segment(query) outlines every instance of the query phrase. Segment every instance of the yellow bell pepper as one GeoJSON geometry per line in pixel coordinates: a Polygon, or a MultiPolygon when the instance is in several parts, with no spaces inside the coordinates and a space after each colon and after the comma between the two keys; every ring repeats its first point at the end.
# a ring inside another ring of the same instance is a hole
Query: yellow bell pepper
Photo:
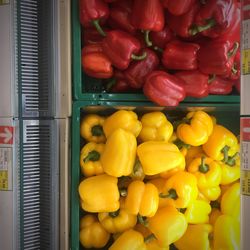
{"type": "Polygon", "coordinates": [[[187,153],[185,157],[186,165],[188,166],[191,162],[193,159],[204,156],[205,154],[202,148],[202,146],[191,146],[187,151],[187,153]]]}
{"type": "Polygon", "coordinates": [[[103,131],[103,126],[105,119],[104,117],[94,114],[89,114],[85,116],[81,122],[80,127],[80,135],[86,140],[92,142],[101,143],[106,141],[106,138],[103,131]]]}
{"type": "Polygon", "coordinates": [[[221,210],[223,214],[229,215],[240,221],[240,184],[241,183],[237,182],[230,187],[228,189],[223,195],[221,199],[221,210]]]}
{"type": "Polygon", "coordinates": [[[209,215],[211,211],[211,207],[209,203],[203,200],[195,200],[185,209],[184,214],[188,223],[195,224],[209,223],[209,215]]]}
{"type": "Polygon", "coordinates": [[[228,215],[222,215],[217,218],[217,219],[214,226],[213,238],[214,246],[213,246],[215,250],[240,250],[240,225],[239,221],[228,215]]]}
{"type": "Polygon", "coordinates": [[[141,143],[137,148],[137,154],[142,166],[143,170],[146,175],[155,175],[168,170],[178,167],[183,163],[184,157],[179,150],[177,146],[172,143],[164,142],[150,141],[146,141],[148,142],[141,143]]]}
{"type": "Polygon", "coordinates": [[[88,214],[83,217],[80,221],[80,230],[79,237],[81,245],[85,248],[101,248],[105,246],[108,242],[109,241],[110,235],[102,226],[94,214],[88,214]]]}
{"type": "Polygon", "coordinates": [[[173,127],[171,123],[167,120],[167,118],[164,113],[163,113],[159,111],[154,111],[156,112],[152,112],[144,114],[141,119],[142,125],[142,129],[138,137],[141,142],[150,141],[168,141],[172,135],[173,131],[173,127]]]}
{"type": "Polygon", "coordinates": [[[141,233],[138,232],[132,229],[129,229],[121,234],[110,247],[109,250],[147,250],[146,244],[144,243],[144,239],[141,233]]]}
{"type": "Polygon", "coordinates": [[[136,152],[137,144],[136,137],[130,132],[123,129],[119,128],[112,133],[107,139],[103,153],[102,153],[100,161],[101,161],[105,173],[106,173],[112,176],[118,177],[131,175],[136,157],[136,152]]]}
{"type": "Polygon", "coordinates": [[[129,213],[136,215],[138,214],[142,216],[150,217],[154,216],[158,208],[159,201],[158,190],[153,184],[149,183],[145,183],[142,181],[134,181],[129,184],[127,191],[127,195],[125,199],[125,207],[129,213]]]}
{"type": "Polygon", "coordinates": [[[197,200],[198,192],[197,181],[194,175],[191,174],[185,171],[181,171],[179,172],[167,179],[163,188],[164,191],[159,196],[166,199],[166,203],[173,206],[177,208],[185,208],[189,206],[196,198],[197,200]]]}
{"type": "Polygon", "coordinates": [[[116,129],[121,128],[132,133],[136,137],[138,136],[141,130],[142,126],[141,122],[138,119],[138,117],[136,113],[132,111],[122,110],[118,110],[120,111],[117,111],[105,119],[105,121],[103,125],[103,129],[106,136],[107,137],[111,135],[111,133],[115,131],[116,129]]]}
{"type": "Polygon", "coordinates": [[[117,184],[118,180],[116,177],[111,176],[104,174],[100,175],[89,177],[83,180],[80,184],[78,189],[80,197],[82,202],[81,201],[82,208],[86,211],[95,213],[102,212],[113,212],[118,210],[120,206],[119,201],[120,195],[117,184]]]}
{"type": "Polygon", "coordinates": [[[186,231],[188,225],[185,216],[174,207],[172,206],[166,206],[158,210],[154,217],[148,218],[148,227],[149,229],[154,235],[158,240],[160,244],[163,248],[168,246],[182,237],[186,231]]]}
{"type": "Polygon", "coordinates": [[[217,200],[220,196],[221,194],[221,190],[220,186],[213,186],[215,187],[211,187],[199,188],[200,193],[202,193],[208,200],[213,201],[217,200]]]}
{"type": "Polygon", "coordinates": [[[125,208],[125,203],[124,198],[120,198],[120,209],[114,212],[108,212],[110,213],[105,212],[101,213],[98,214],[98,218],[101,224],[107,232],[112,233],[120,233],[132,228],[136,225],[137,221],[137,216],[129,213],[125,208]]]}
{"type": "Polygon", "coordinates": [[[104,149],[104,145],[103,143],[99,143],[99,144],[93,142],[89,142],[81,149],[80,156],[80,161],[81,171],[84,176],[89,177],[94,175],[98,175],[103,173],[104,172],[100,161],[100,157],[104,149]]]}
{"type": "Polygon", "coordinates": [[[210,250],[209,234],[212,232],[212,226],[208,224],[200,224],[196,225],[188,225],[187,229],[184,235],[178,240],[173,244],[179,249],[177,250],[210,250]]]}
{"type": "Polygon", "coordinates": [[[199,188],[204,188],[217,186],[220,184],[221,180],[221,168],[219,164],[215,161],[212,159],[208,157],[203,156],[201,157],[195,158],[189,165],[187,169],[188,171],[189,172],[195,175],[197,179],[197,184],[199,188]]]}
{"type": "Polygon", "coordinates": [[[228,163],[220,162],[220,163],[222,171],[222,175],[221,182],[222,185],[226,185],[234,182],[240,178],[240,159],[238,151],[233,157],[229,157],[230,159],[226,162],[228,163]]]}
{"type": "Polygon", "coordinates": [[[207,141],[213,130],[213,122],[210,116],[205,112],[200,110],[200,111],[189,112],[186,116],[184,120],[188,120],[188,124],[184,122],[177,126],[177,137],[182,141],[193,146],[199,146],[203,144],[207,141]]]}
{"type": "Polygon", "coordinates": [[[229,157],[231,157],[235,155],[235,153],[239,152],[239,146],[237,138],[233,133],[223,126],[221,125],[215,125],[212,133],[208,140],[202,147],[206,154],[210,157],[215,160],[221,161],[222,160],[226,163],[229,159],[229,157]]]}

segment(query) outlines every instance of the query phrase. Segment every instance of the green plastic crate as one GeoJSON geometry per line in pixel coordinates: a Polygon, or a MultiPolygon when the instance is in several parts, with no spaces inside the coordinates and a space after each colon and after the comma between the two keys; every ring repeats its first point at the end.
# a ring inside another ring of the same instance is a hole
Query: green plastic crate
{"type": "MultiPolygon", "coordinates": [[[[73,59],[72,63],[73,81],[73,91],[75,100],[101,100],[124,101],[148,101],[147,97],[141,92],[137,93],[108,93],[104,91],[103,85],[103,81],[99,79],[92,78],[88,76],[82,71],[81,64],[81,26],[79,20],[79,8],[78,4],[79,0],[72,0],[72,47],[73,59]]],[[[207,97],[201,99],[193,98],[189,97],[185,99],[185,102],[202,102],[208,103],[231,102],[239,102],[240,98],[238,94],[234,92],[230,95],[225,96],[217,95],[211,95],[207,97]]]]}
{"type": "Polygon", "coordinates": [[[211,114],[215,115],[219,124],[221,124],[225,126],[237,135],[239,134],[240,128],[240,108],[239,103],[192,103],[183,103],[175,108],[165,108],[156,106],[149,102],[124,102],[90,101],[76,101],[73,106],[72,127],[72,158],[71,181],[71,250],[78,250],[83,249],[79,243],[79,221],[82,214],[79,204],[78,186],[82,177],[80,171],[79,158],[80,160],[80,150],[83,145],[83,141],[80,137],[80,122],[84,115],[92,113],[103,115],[110,115],[118,109],[127,109],[135,111],[138,115],[148,112],[159,110],[166,113],[168,118],[177,119],[175,118],[182,117],[188,111],[201,108],[211,114]]]}

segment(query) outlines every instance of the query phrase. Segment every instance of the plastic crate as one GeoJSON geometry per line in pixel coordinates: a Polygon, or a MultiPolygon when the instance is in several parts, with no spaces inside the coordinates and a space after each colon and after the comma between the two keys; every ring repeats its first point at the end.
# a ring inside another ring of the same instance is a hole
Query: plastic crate
{"type": "MultiPolygon", "coordinates": [[[[79,20],[79,6],[78,4],[79,0],[72,0],[72,47],[73,59],[72,63],[73,83],[73,95],[75,100],[101,100],[124,101],[149,101],[145,95],[141,92],[137,93],[109,93],[104,90],[104,84],[102,80],[89,77],[82,71],[81,62],[81,26],[79,20]]],[[[206,103],[231,102],[239,102],[240,98],[237,93],[234,92],[230,95],[223,96],[221,95],[211,95],[201,99],[193,98],[189,97],[185,99],[185,102],[200,102],[202,101],[206,103]]]]}
{"type": "Polygon", "coordinates": [[[71,181],[71,249],[76,250],[85,249],[80,246],[79,239],[79,222],[80,218],[83,213],[79,206],[78,186],[82,177],[80,171],[79,158],[80,160],[80,150],[84,142],[80,136],[80,123],[83,116],[89,113],[93,113],[103,115],[109,115],[118,110],[119,109],[127,109],[135,111],[139,115],[148,112],[159,110],[167,114],[167,118],[174,119],[181,117],[187,112],[194,109],[201,109],[211,114],[215,115],[219,124],[221,124],[225,126],[237,135],[239,134],[240,128],[240,108],[239,103],[228,103],[224,104],[218,103],[214,104],[210,103],[183,103],[175,108],[167,108],[155,106],[150,102],[117,102],[95,101],[79,101],[74,103],[72,121],[72,158],[71,181]]]}

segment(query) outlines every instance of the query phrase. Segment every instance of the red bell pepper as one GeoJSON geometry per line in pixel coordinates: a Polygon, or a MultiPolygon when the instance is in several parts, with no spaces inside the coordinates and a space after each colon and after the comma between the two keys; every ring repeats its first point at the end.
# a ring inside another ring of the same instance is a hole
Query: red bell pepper
{"type": "Polygon", "coordinates": [[[80,23],[85,27],[90,27],[94,25],[101,35],[105,36],[105,32],[103,30],[100,25],[100,21],[105,22],[109,15],[109,9],[107,3],[106,3],[102,0],[80,0],[80,23]]]}
{"type": "Polygon", "coordinates": [[[130,15],[131,17],[132,7],[132,2],[130,1],[126,1],[126,7],[124,2],[122,6],[121,4],[119,7],[118,3],[116,7],[116,5],[111,6],[110,11],[110,15],[108,21],[110,27],[114,29],[121,29],[130,33],[133,34],[136,32],[136,28],[131,24],[130,15]]]}
{"type": "Polygon", "coordinates": [[[124,75],[125,77],[128,81],[130,86],[134,88],[139,89],[142,87],[145,82],[146,78],[147,75],[158,67],[159,63],[159,61],[158,57],[155,52],[147,48],[146,48],[142,50],[143,52],[147,53],[147,57],[142,61],[135,61],[130,64],[128,68],[124,71],[124,75]]]}
{"type": "Polygon", "coordinates": [[[153,45],[157,47],[157,48],[164,49],[167,43],[173,39],[175,37],[173,33],[170,28],[166,25],[165,26],[162,31],[154,31],[150,32],[150,37],[153,44],[153,45]]]}
{"type": "Polygon", "coordinates": [[[148,46],[152,46],[152,42],[149,39],[149,32],[152,31],[161,31],[164,27],[165,23],[164,10],[160,0],[134,0],[132,11],[131,20],[132,24],[138,29],[146,31],[145,32],[145,39],[146,43],[148,46]]]}
{"type": "Polygon", "coordinates": [[[192,70],[197,69],[197,51],[198,51],[200,47],[198,44],[192,43],[183,42],[178,40],[174,40],[174,41],[169,42],[166,46],[162,56],[162,62],[164,66],[168,69],[185,70],[192,70]]]}
{"type": "Polygon", "coordinates": [[[189,11],[182,15],[178,16],[172,15],[174,14],[168,13],[166,15],[166,19],[168,22],[169,27],[178,35],[182,37],[189,37],[193,36],[192,32],[190,32],[191,28],[194,23],[195,17],[198,12],[200,8],[200,4],[198,0],[196,3],[194,3],[192,7],[189,11]]]}
{"type": "Polygon", "coordinates": [[[85,73],[90,76],[92,77],[104,79],[112,77],[113,73],[113,68],[110,61],[107,56],[103,53],[102,48],[100,44],[95,44],[93,45],[89,45],[85,46],[82,50],[82,67],[85,73]]]}
{"type": "Polygon", "coordinates": [[[162,0],[162,3],[165,8],[167,8],[170,13],[176,16],[179,16],[184,14],[190,10],[195,2],[197,1],[195,0],[162,0]]]}
{"type": "Polygon", "coordinates": [[[235,0],[210,0],[205,2],[199,11],[196,16],[195,23],[196,25],[193,26],[192,33],[195,34],[201,31],[203,35],[214,38],[219,36],[225,33],[230,31],[230,28],[232,24],[235,20],[234,19],[234,14],[236,10],[237,6],[235,0]]]}
{"type": "Polygon", "coordinates": [[[118,30],[113,30],[109,32],[108,31],[106,37],[103,38],[102,45],[103,51],[106,55],[111,61],[114,66],[119,69],[124,70],[126,69],[131,61],[132,60],[142,60],[146,58],[147,54],[145,53],[144,53],[140,56],[135,55],[140,51],[141,47],[140,42],[133,36],[128,33],[118,30]]]}
{"type": "Polygon", "coordinates": [[[198,52],[198,63],[200,71],[206,74],[224,75],[229,75],[231,72],[233,65],[235,55],[239,47],[239,44],[237,43],[234,44],[233,48],[230,47],[231,42],[227,41],[211,41],[203,45],[198,52]]]}
{"type": "Polygon", "coordinates": [[[230,73],[225,77],[232,80],[236,80],[240,78],[240,71],[241,73],[240,69],[241,67],[240,63],[241,55],[239,50],[238,50],[234,58],[233,65],[230,73]]]}
{"type": "Polygon", "coordinates": [[[227,95],[231,93],[232,91],[233,86],[233,82],[229,80],[224,79],[220,77],[216,76],[209,84],[209,92],[210,94],[221,95],[227,95]]]}
{"type": "Polygon", "coordinates": [[[190,70],[186,71],[181,71],[174,74],[176,77],[181,78],[184,82],[184,86],[186,93],[187,96],[198,98],[202,98],[208,96],[209,92],[209,87],[208,82],[209,76],[202,73],[197,70],[190,70]]]}
{"type": "Polygon", "coordinates": [[[184,83],[181,79],[164,71],[161,71],[157,70],[159,71],[154,71],[152,72],[147,76],[145,84],[143,86],[143,91],[145,95],[146,96],[152,101],[157,104],[161,106],[177,106],[181,100],[182,101],[185,98],[186,94],[184,87],[183,88],[184,83]]]}
{"type": "MultiPolygon", "coordinates": [[[[86,45],[100,43],[102,41],[103,37],[96,29],[97,28],[85,28],[83,32],[82,33],[82,39],[83,45],[86,45]]],[[[104,29],[105,32],[108,30],[104,29]]]]}

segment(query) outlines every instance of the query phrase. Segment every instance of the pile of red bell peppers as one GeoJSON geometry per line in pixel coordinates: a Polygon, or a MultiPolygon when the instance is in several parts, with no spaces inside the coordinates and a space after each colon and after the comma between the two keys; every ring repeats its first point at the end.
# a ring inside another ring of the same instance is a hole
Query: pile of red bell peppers
{"type": "Polygon", "coordinates": [[[223,95],[230,94],[235,87],[239,93],[240,70],[240,26],[241,16],[240,1],[232,0],[97,0],[79,0],[80,18],[82,29],[82,67],[85,73],[89,76],[106,80],[108,90],[114,92],[127,92],[140,90],[152,101],[161,106],[175,106],[187,96],[198,98],[203,98],[210,94],[223,95]]]}

